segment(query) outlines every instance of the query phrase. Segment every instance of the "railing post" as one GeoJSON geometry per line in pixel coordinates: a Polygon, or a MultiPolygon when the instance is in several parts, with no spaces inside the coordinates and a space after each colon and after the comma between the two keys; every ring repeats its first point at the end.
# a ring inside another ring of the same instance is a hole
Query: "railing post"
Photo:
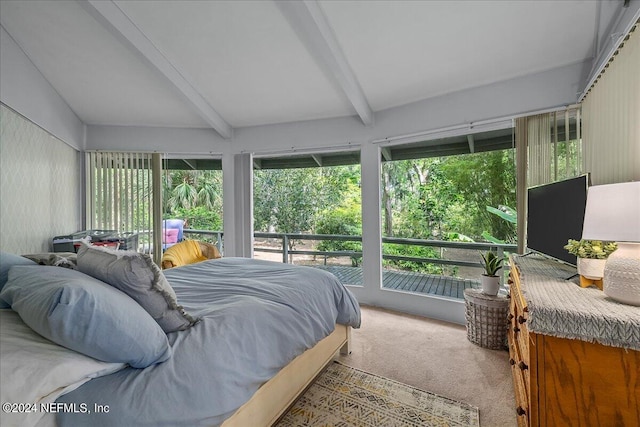
{"type": "Polygon", "coordinates": [[[283,245],[283,263],[287,264],[288,262],[288,235],[286,234],[284,234],[282,239],[283,245]]]}
{"type": "MultiPolygon", "coordinates": [[[[504,251],[502,246],[498,246],[497,249],[497,255],[498,257],[501,261],[502,266],[504,267],[505,264],[504,259],[504,251]]],[[[500,279],[500,284],[501,286],[504,285],[504,272],[503,270],[503,274],[501,274],[499,275],[500,279]]]]}
{"type": "Polygon", "coordinates": [[[217,243],[217,247],[221,255],[222,253],[222,234],[221,232],[217,232],[216,235],[217,243]]]}

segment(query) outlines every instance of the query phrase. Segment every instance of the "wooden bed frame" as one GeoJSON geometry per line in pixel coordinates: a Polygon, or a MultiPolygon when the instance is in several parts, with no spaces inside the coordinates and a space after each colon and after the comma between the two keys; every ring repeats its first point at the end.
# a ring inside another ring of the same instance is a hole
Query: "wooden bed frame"
{"type": "Polygon", "coordinates": [[[350,354],[351,327],[337,324],[334,332],[319,342],[312,348],[297,357],[270,380],[261,386],[251,398],[223,423],[221,427],[242,427],[250,425],[261,426],[270,426],[276,422],[289,407],[302,393],[322,370],[334,357],[338,351],[343,355],[350,354]]]}

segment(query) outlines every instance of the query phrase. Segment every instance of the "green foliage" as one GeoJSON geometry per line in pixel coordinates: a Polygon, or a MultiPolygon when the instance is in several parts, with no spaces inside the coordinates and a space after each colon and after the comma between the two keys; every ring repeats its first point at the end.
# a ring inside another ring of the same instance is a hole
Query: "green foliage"
{"type": "Polygon", "coordinates": [[[254,226],[257,231],[272,231],[285,233],[300,232],[308,232],[315,229],[318,219],[332,209],[343,206],[345,202],[356,200],[360,206],[360,193],[359,188],[360,170],[359,166],[340,166],[342,167],[259,170],[254,172],[254,226]]]}
{"type": "Polygon", "coordinates": [[[617,249],[617,245],[615,242],[611,242],[595,240],[582,240],[578,241],[573,239],[569,239],[568,244],[563,247],[570,253],[579,258],[600,259],[606,259],[613,252],[617,249]]]}
{"type": "MultiPolygon", "coordinates": [[[[318,221],[315,234],[339,235],[356,236],[361,236],[361,222],[360,207],[353,204],[349,206],[343,207],[339,207],[333,210],[325,211],[318,221]]],[[[342,251],[347,250],[358,251],[362,250],[361,242],[332,240],[324,240],[319,242],[317,246],[318,250],[331,251],[342,251]]]]}
{"type": "Polygon", "coordinates": [[[165,219],[174,218],[179,218],[185,220],[185,228],[213,231],[218,231],[222,230],[222,220],[221,215],[217,212],[210,210],[204,206],[196,206],[198,207],[186,208],[182,208],[180,207],[173,210],[171,214],[164,214],[165,219]]]}
{"type": "Polygon", "coordinates": [[[468,216],[459,222],[467,228],[457,228],[457,230],[472,236],[482,236],[482,231],[488,230],[491,235],[505,241],[516,241],[515,225],[502,219],[486,210],[486,206],[511,206],[515,204],[515,163],[512,158],[512,150],[503,150],[449,157],[443,167],[443,173],[452,184],[454,191],[461,196],[466,209],[462,211],[468,216]]]}
{"type": "Polygon", "coordinates": [[[486,206],[499,206],[505,218],[513,213],[509,207],[515,204],[515,163],[512,157],[512,149],[455,156],[386,162],[382,172],[384,232],[387,236],[446,239],[452,233],[457,233],[475,240],[483,239],[483,233],[501,241],[516,242],[515,223],[487,210],[486,206]]]}
{"type": "Polygon", "coordinates": [[[517,224],[517,215],[516,210],[507,206],[501,205],[497,208],[490,206],[486,206],[487,211],[498,216],[503,219],[513,224],[517,224]]]}
{"type": "Polygon", "coordinates": [[[498,239],[493,236],[487,232],[485,231],[482,232],[482,237],[487,241],[492,243],[501,244],[505,244],[506,242],[504,240],[498,239]]]}
{"type": "Polygon", "coordinates": [[[504,260],[498,257],[494,251],[488,251],[485,253],[480,252],[483,262],[482,264],[484,269],[487,276],[496,276],[496,272],[501,269],[504,260]]]}
{"type": "MultiPolygon", "coordinates": [[[[352,197],[344,200],[342,204],[335,208],[326,209],[321,212],[316,225],[315,234],[337,235],[358,236],[362,235],[362,229],[361,210],[359,197],[352,197]]],[[[322,251],[347,251],[362,252],[362,243],[358,241],[324,240],[317,244],[316,249],[322,251]]],[[[361,255],[351,257],[353,267],[359,265],[361,261],[361,255]]]]}
{"type": "MultiPolygon", "coordinates": [[[[422,258],[440,258],[438,251],[431,247],[412,245],[383,243],[383,254],[390,255],[411,257],[422,258]]],[[[442,274],[443,270],[441,265],[421,262],[398,260],[393,260],[385,259],[382,264],[386,267],[393,267],[405,270],[434,274],[442,274]]]]}
{"type": "Polygon", "coordinates": [[[465,235],[460,233],[455,232],[451,232],[446,235],[444,240],[449,241],[470,242],[474,242],[474,240],[468,236],[465,235]]]}
{"type": "MultiPolygon", "coordinates": [[[[384,162],[381,175],[383,235],[423,239],[438,239],[470,242],[480,240],[495,242],[515,242],[515,211],[508,207],[515,205],[515,165],[512,149],[455,156],[384,162]]],[[[270,170],[255,170],[254,175],[254,226],[256,231],[289,233],[302,232],[360,236],[362,232],[360,180],[360,165],[347,166],[270,170]]],[[[164,195],[166,217],[187,219],[190,228],[217,230],[222,229],[222,175],[220,171],[172,171],[165,174],[164,195]]],[[[384,244],[385,254],[423,258],[439,258],[441,253],[433,248],[410,245],[396,245],[384,244]]],[[[385,266],[440,274],[444,267],[420,262],[384,260],[385,266]]],[[[361,242],[337,241],[319,241],[316,249],[330,251],[362,251],[361,242]]],[[[356,266],[361,260],[355,256],[352,261],[356,266]]],[[[295,242],[290,242],[290,248],[294,248],[295,242]]]]}
{"type": "MultiPolygon", "coordinates": [[[[179,218],[186,221],[185,228],[213,231],[222,230],[222,171],[173,170],[165,171],[163,182],[164,219],[179,218]]],[[[203,236],[202,240],[209,240],[212,238],[203,236]]]]}
{"type": "MultiPolygon", "coordinates": [[[[516,210],[507,206],[502,205],[497,208],[490,206],[486,206],[487,211],[507,221],[512,224],[517,224],[517,215],[516,210]]],[[[483,230],[482,237],[488,241],[494,243],[503,244],[507,243],[505,240],[499,239],[495,237],[488,232],[483,230]]]]}
{"type": "Polygon", "coordinates": [[[319,168],[309,168],[307,169],[295,169],[259,170],[254,172],[254,221],[255,229],[261,231],[267,231],[271,228],[276,232],[286,233],[303,232],[311,230],[321,201],[317,196],[322,190],[320,183],[321,172],[319,168]]]}

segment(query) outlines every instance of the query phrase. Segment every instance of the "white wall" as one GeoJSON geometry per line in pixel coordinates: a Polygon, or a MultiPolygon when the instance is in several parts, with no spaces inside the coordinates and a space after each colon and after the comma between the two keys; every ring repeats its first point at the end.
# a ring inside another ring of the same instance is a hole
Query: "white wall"
{"type": "Polygon", "coordinates": [[[85,126],[76,115],[48,82],[11,37],[4,28],[0,27],[0,100],[7,105],[59,139],[77,150],[83,150],[85,126]]]}
{"type": "Polygon", "coordinates": [[[20,254],[48,252],[52,250],[51,241],[54,236],[75,232],[82,228],[81,196],[82,187],[78,184],[82,182],[81,154],[33,123],[3,105],[0,109],[0,247],[5,252],[20,254]]]}

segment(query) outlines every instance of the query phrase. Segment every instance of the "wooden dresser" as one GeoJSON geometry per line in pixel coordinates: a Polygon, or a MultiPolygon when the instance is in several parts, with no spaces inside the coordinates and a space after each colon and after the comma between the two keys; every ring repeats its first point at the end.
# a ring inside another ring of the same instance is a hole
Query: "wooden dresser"
{"type": "Polygon", "coordinates": [[[518,426],[595,426],[640,426],[640,338],[640,308],[620,305],[606,298],[602,292],[594,288],[582,289],[574,281],[564,280],[572,275],[560,263],[533,255],[528,257],[511,257],[510,302],[508,338],[511,367],[515,391],[518,426]]]}

